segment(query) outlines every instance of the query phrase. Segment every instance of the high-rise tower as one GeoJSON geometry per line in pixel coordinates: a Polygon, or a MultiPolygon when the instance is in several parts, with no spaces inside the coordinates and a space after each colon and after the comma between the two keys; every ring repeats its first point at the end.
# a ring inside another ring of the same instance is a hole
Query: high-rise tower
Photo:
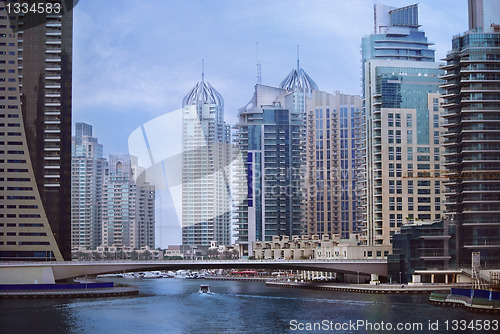
{"type": "Polygon", "coordinates": [[[71,232],[70,217],[71,209],[71,99],[72,63],[72,1],[55,1],[51,3],[61,5],[61,11],[42,15],[17,14],[8,12],[8,2],[1,0],[0,31],[1,92],[0,109],[0,162],[1,166],[0,189],[0,257],[6,259],[34,259],[47,258],[61,260],[71,258],[70,236],[71,232]]]}
{"type": "Polygon", "coordinates": [[[306,117],[307,129],[306,152],[307,171],[305,191],[306,201],[305,219],[309,236],[316,235],[322,238],[324,234],[331,238],[336,233],[343,238],[349,238],[350,234],[359,232],[357,226],[358,213],[357,206],[356,183],[357,179],[356,138],[359,127],[359,115],[361,107],[361,97],[337,93],[332,94],[322,91],[314,91],[311,98],[306,103],[307,113],[306,117]]]}
{"type": "Polygon", "coordinates": [[[222,245],[231,245],[231,204],[229,187],[231,176],[225,171],[231,160],[230,141],[230,128],[224,121],[224,103],[221,94],[209,83],[204,80],[204,73],[202,78],[184,98],[182,104],[182,245],[199,246],[210,246],[210,241],[215,241],[222,245]]]}
{"type": "Polygon", "coordinates": [[[155,187],[146,181],[146,172],[137,166],[137,158],[129,155],[110,155],[109,159],[104,170],[104,179],[102,195],[102,246],[117,246],[119,250],[125,248],[140,249],[147,246],[153,250],[155,239],[155,187]]]}
{"type": "Polygon", "coordinates": [[[442,196],[440,179],[430,179],[430,173],[439,173],[441,168],[440,121],[438,87],[441,82],[438,77],[442,72],[434,61],[434,51],[428,48],[430,44],[422,31],[418,30],[417,5],[398,8],[375,5],[375,33],[362,39],[362,62],[363,96],[362,127],[363,134],[359,143],[360,174],[359,193],[363,210],[367,214],[361,222],[366,232],[362,239],[365,243],[376,245],[383,244],[388,245],[392,234],[396,233],[404,222],[417,219],[430,221],[441,218],[441,204],[442,196]]]}
{"type": "Polygon", "coordinates": [[[453,177],[446,184],[446,215],[457,224],[457,264],[471,263],[471,252],[480,252],[482,266],[499,267],[500,263],[499,251],[500,247],[500,224],[498,218],[500,214],[500,38],[500,0],[469,0],[469,30],[463,34],[453,38],[452,49],[446,56],[446,65],[441,67],[447,72],[442,78],[446,81],[441,87],[447,91],[444,95],[445,141],[444,141],[446,165],[447,170],[453,177]]]}
{"type": "Polygon", "coordinates": [[[85,123],[75,123],[75,130],[76,135],[73,137],[72,152],[72,195],[71,218],[72,231],[71,236],[71,246],[75,249],[82,247],[86,249],[96,249],[96,247],[101,245],[102,237],[102,197],[105,160],[103,157],[103,146],[99,144],[97,138],[92,136],[92,126],[85,123]]]}
{"type": "Polygon", "coordinates": [[[305,137],[305,121],[306,101],[319,87],[299,65],[297,60],[297,67],[290,72],[281,83],[279,88],[257,84],[251,101],[244,107],[239,110],[239,118],[235,140],[245,162],[245,167],[237,172],[236,177],[240,194],[245,194],[247,198],[236,205],[236,224],[241,256],[250,256],[252,252],[252,241],[271,241],[273,236],[298,236],[306,232],[302,213],[304,196],[302,187],[305,173],[305,152],[303,148],[305,137]]]}

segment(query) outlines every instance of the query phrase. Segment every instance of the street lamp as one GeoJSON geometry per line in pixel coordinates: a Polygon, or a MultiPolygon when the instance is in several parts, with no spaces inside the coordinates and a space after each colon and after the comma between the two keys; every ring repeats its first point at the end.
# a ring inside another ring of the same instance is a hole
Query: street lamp
{"type": "Polygon", "coordinates": [[[400,282],[402,285],[402,272],[401,271],[399,272],[400,278],[400,282]]]}
{"type": "Polygon", "coordinates": [[[359,284],[360,283],[359,278],[359,271],[357,271],[357,284],[359,284]]]}

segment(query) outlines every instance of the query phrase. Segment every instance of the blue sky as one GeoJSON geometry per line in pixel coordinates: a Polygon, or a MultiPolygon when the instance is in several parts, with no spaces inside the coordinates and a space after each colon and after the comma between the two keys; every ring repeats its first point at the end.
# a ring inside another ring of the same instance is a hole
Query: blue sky
{"type": "MultiPolygon", "coordinates": [[[[360,95],[360,45],[362,37],[373,32],[373,0],[178,0],[143,0],[139,1],[117,0],[82,0],[74,9],[73,92],[73,121],[90,123],[94,128],[94,134],[104,146],[105,153],[117,154],[126,153],[128,136],[142,124],[181,107],[182,99],[201,77],[201,59],[205,60],[205,78],[224,96],[226,121],[232,124],[236,121],[237,110],[250,100],[256,81],[256,42],[259,42],[259,58],[262,68],[262,84],[277,85],[296,64],[296,45],[300,44],[300,64],[316,82],[321,90],[360,95]]],[[[443,58],[451,47],[451,37],[467,30],[467,0],[420,0],[419,5],[419,21],[429,40],[434,43],[437,59],[443,58]]],[[[398,7],[416,3],[411,1],[388,0],[381,3],[398,7]]]]}

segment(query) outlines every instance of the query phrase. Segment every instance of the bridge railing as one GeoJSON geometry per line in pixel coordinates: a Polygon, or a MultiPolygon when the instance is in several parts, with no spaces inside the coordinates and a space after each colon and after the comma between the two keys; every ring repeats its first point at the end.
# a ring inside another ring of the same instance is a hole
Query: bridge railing
{"type": "Polygon", "coordinates": [[[66,265],[70,263],[75,264],[93,264],[128,263],[132,264],[136,263],[147,264],[175,264],[184,263],[188,264],[193,263],[193,264],[208,263],[230,263],[241,264],[264,263],[302,263],[306,264],[315,263],[387,263],[387,259],[319,259],[297,260],[267,260],[263,259],[257,260],[240,259],[236,260],[221,260],[217,259],[211,260],[166,260],[139,260],[124,259],[120,260],[106,260],[92,261],[88,260],[82,261],[59,261],[47,262],[43,261],[39,262],[23,261],[0,262],[0,265],[38,265],[42,264],[51,266],[56,265],[66,265]]]}

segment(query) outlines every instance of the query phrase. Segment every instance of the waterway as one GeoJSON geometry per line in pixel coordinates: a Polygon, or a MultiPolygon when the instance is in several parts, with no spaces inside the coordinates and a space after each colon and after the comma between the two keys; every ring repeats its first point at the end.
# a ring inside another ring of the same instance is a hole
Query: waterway
{"type": "Polygon", "coordinates": [[[427,295],[382,295],[329,291],[267,287],[264,282],[218,281],[177,279],[113,279],[117,282],[139,285],[140,295],[112,298],[0,300],[0,332],[12,334],[19,333],[78,333],[105,334],[120,333],[208,333],[385,333],[494,333],[493,327],[489,330],[452,330],[453,321],[465,320],[473,323],[498,320],[498,316],[470,313],[458,307],[450,308],[429,305],[427,295]],[[199,284],[209,284],[213,294],[198,294],[199,284]],[[406,325],[406,330],[395,330],[398,324],[406,325]],[[353,327],[359,321],[365,322],[363,326],[353,327]]]}

